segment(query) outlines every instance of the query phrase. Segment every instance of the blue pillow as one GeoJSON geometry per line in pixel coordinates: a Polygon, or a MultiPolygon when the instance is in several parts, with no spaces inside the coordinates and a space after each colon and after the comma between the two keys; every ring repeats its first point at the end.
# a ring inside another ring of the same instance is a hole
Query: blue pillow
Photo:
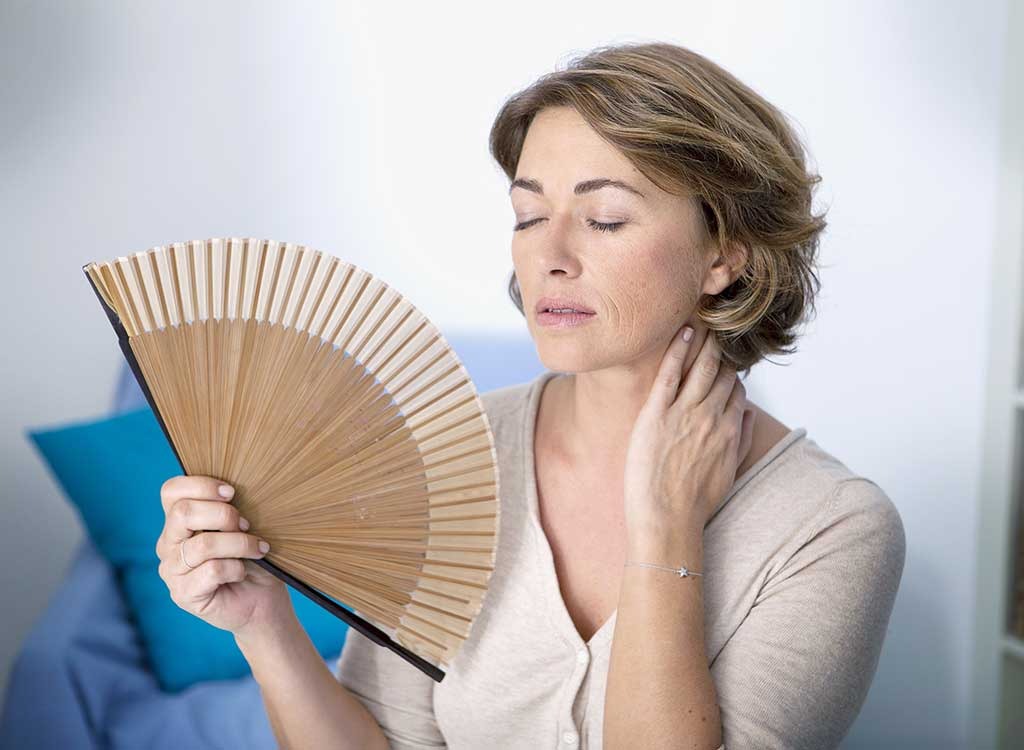
{"type": "MultiPolygon", "coordinates": [[[[176,606],[159,574],[155,545],[164,524],[159,488],[167,478],[183,472],[149,406],[106,419],[27,432],[80,516],[92,541],[115,569],[117,580],[134,619],[158,682],[166,692],[178,692],[199,681],[238,678],[251,672],[231,633],[215,627],[176,606]]],[[[340,654],[349,626],[289,586],[296,613],[320,655],[327,660],[340,654]]]]}

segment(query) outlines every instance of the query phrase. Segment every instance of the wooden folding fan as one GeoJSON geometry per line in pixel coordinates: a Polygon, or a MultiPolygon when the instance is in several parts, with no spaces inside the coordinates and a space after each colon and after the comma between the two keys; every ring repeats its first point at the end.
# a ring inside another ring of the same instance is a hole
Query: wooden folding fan
{"type": "Polygon", "coordinates": [[[464,366],[436,327],[397,291],[350,263],[300,245],[264,240],[231,238],[177,243],[83,267],[118,336],[121,348],[185,473],[218,477],[237,488],[232,502],[272,549],[264,558],[253,561],[377,643],[392,650],[437,681],[467,636],[481,607],[493,569],[499,524],[498,471],[492,433],[481,401],[464,366]],[[396,642],[378,626],[394,628],[396,642]],[[376,624],[344,608],[342,601],[376,624]]]}

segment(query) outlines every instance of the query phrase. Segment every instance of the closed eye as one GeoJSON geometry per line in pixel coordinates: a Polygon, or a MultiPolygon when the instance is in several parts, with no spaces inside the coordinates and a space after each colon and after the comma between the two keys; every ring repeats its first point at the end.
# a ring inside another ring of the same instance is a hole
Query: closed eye
{"type": "MultiPolygon", "coordinates": [[[[627,222],[603,223],[588,218],[588,225],[599,231],[609,232],[610,231],[616,231],[627,222]]],[[[542,220],[542,217],[528,221],[519,223],[514,226],[513,231],[519,231],[525,229],[542,220]]]]}

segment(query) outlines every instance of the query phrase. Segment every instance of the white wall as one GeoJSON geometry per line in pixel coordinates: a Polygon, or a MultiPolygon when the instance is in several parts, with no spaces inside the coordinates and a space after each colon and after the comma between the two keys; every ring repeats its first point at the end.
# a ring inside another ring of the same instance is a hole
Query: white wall
{"type": "Polygon", "coordinates": [[[752,399],[888,490],[902,513],[908,537],[907,565],[875,684],[845,747],[962,747],[968,728],[977,495],[984,363],[1006,1],[933,3],[818,3],[516,2],[505,6],[416,4],[7,2],[0,5],[0,223],[4,231],[3,333],[0,528],[0,595],[7,604],[0,615],[0,685],[19,643],[58,583],[82,530],[23,435],[24,428],[97,415],[106,409],[121,357],[80,265],[176,240],[235,235],[287,239],[344,256],[400,289],[445,331],[471,322],[482,328],[520,329],[524,323],[505,295],[512,219],[504,178],[486,151],[489,125],[505,97],[577,52],[611,41],[665,40],[690,46],[733,71],[796,119],[824,178],[818,203],[830,206],[818,317],[785,368],[762,365],[748,381],[752,399]]]}

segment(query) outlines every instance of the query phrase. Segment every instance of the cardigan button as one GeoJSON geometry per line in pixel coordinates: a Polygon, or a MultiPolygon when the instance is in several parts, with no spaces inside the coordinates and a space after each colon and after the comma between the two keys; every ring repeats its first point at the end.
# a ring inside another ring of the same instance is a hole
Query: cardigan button
{"type": "Polygon", "coordinates": [[[586,664],[589,658],[586,646],[578,649],[577,656],[577,660],[579,664],[586,664]]]}
{"type": "Polygon", "coordinates": [[[578,736],[576,732],[571,730],[565,732],[562,736],[563,742],[569,745],[576,745],[578,741],[578,736]]]}

